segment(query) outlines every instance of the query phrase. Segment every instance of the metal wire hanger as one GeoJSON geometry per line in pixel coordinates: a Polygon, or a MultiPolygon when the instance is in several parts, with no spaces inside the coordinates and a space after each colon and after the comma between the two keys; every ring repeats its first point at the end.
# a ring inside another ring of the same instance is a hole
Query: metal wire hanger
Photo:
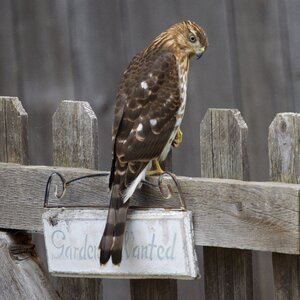
{"type": "MultiPolygon", "coordinates": [[[[53,172],[49,177],[47,181],[45,192],[44,203],[44,208],[51,208],[74,207],[96,207],[93,205],[87,205],[83,206],[73,205],[49,205],[49,198],[52,181],[56,175],[60,180],[62,187],[61,193],[58,193],[58,186],[56,183],[54,190],[54,195],[56,199],[60,199],[64,196],[66,191],[72,183],[85,179],[97,177],[101,177],[108,176],[109,172],[93,174],[77,177],[67,181],[61,173],[57,172],[53,172]]],[[[170,199],[174,192],[170,182],[164,183],[164,179],[169,177],[174,183],[178,193],[180,204],[180,210],[186,210],[186,205],[182,190],[178,180],[175,174],[166,171],[158,176],[158,180],[157,184],[144,180],[143,179],[142,183],[152,187],[158,187],[161,195],[165,199],[170,199]]]]}

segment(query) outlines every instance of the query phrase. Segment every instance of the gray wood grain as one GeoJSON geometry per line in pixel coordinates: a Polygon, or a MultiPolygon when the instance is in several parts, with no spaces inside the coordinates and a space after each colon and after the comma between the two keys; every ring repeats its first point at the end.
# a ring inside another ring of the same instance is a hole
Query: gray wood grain
{"type": "MultiPolygon", "coordinates": [[[[179,177],[179,181],[186,199],[188,209],[194,211],[194,224],[196,245],[216,246],[232,248],[249,249],[299,254],[299,185],[293,184],[265,182],[249,182],[227,179],[179,177]]],[[[70,179],[84,175],[98,173],[94,170],[57,167],[28,166],[0,163],[0,186],[7,187],[0,193],[0,227],[41,231],[42,229],[41,216],[43,212],[43,206],[45,187],[48,176],[54,171],[61,172],[66,178],[70,179]]],[[[53,195],[53,189],[51,189],[50,204],[55,205],[95,206],[106,209],[109,201],[108,176],[98,178],[88,179],[70,185],[63,199],[58,202],[53,195]]],[[[179,202],[176,194],[168,200],[164,200],[157,189],[143,185],[142,189],[136,192],[132,200],[132,206],[178,208],[179,202]]],[[[155,184],[156,178],[151,178],[155,184]]],[[[54,180],[54,184],[59,182],[54,180]]]]}
{"type": "MultiPolygon", "coordinates": [[[[97,169],[98,167],[98,123],[95,115],[88,102],[65,100],[58,107],[53,117],[53,160],[55,165],[79,167],[97,169]]],[[[102,299],[102,284],[101,280],[97,279],[57,277],[52,279],[55,288],[62,299],[102,299]]]]}
{"type": "Polygon", "coordinates": [[[285,0],[280,2],[279,0],[280,10],[285,13],[280,15],[282,26],[282,38],[284,42],[288,46],[283,48],[285,59],[289,67],[288,69],[289,73],[287,75],[289,79],[290,84],[294,102],[294,107],[293,111],[300,112],[300,79],[299,75],[300,65],[300,53],[299,49],[300,41],[300,37],[298,31],[300,25],[300,21],[298,15],[299,10],[300,12],[300,2],[296,0],[285,0]]]}
{"type": "Polygon", "coordinates": [[[97,118],[90,105],[88,102],[79,101],[65,100],[58,107],[53,117],[53,157],[54,165],[91,168],[92,169],[98,169],[98,123],[97,118]]]}
{"type": "Polygon", "coordinates": [[[0,266],[1,270],[0,289],[1,290],[0,299],[13,300],[17,299],[26,300],[30,299],[35,300],[43,299],[48,300],[60,299],[55,291],[51,286],[41,267],[34,251],[34,247],[30,240],[30,238],[22,233],[11,232],[9,233],[0,231],[0,266]]]}
{"type": "Polygon", "coordinates": [[[239,85],[241,101],[241,111],[251,130],[249,130],[249,152],[251,178],[257,180],[265,180],[268,175],[268,167],[266,157],[262,154],[267,153],[267,129],[275,114],[282,111],[292,111],[294,107],[290,86],[289,67],[285,58],[285,51],[287,47],[283,38],[284,34],[281,30],[281,21],[280,17],[284,17],[284,10],[280,10],[279,1],[267,0],[241,1],[233,0],[233,10],[235,37],[235,41],[237,49],[237,64],[239,85]]]}
{"type": "Polygon", "coordinates": [[[200,127],[200,144],[201,174],[203,177],[216,178],[226,178],[246,180],[249,178],[248,169],[247,136],[248,128],[239,111],[235,109],[209,109],[202,120],[200,127]]]}
{"type": "Polygon", "coordinates": [[[28,116],[18,98],[10,97],[0,97],[0,162],[10,162],[15,163],[28,164],[28,116]]]}
{"type": "Polygon", "coordinates": [[[31,117],[29,134],[30,140],[29,150],[32,164],[48,164],[52,163],[51,132],[51,117],[61,99],[74,99],[73,72],[71,62],[71,55],[69,34],[67,0],[58,0],[42,2],[37,0],[30,0],[26,2],[17,0],[11,3],[13,15],[15,42],[17,54],[19,93],[21,99],[26,110],[31,117]]]}
{"type": "MultiPolygon", "coordinates": [[[[58,299],[58,297],[44,273],[38,260],[30,236],[21,231],[17,232],[13,230],[6,232],[2,230],[0,233],[0,266],[2,275],[0,278],[0,288],[1,292],[0,297],[2,299],[58,299]]],[[[28,133],[27,135],[28,125],[27,114],[18,98],[8,97],[0,97],[0,161],[9,162],[16,162],[26,164],[28,163],[28,133]]]]}
{"type": "Polygon", "coordinates": [[[271,180],[289,183],[300,183],[300,158],[299,154],[300,150],[300,145],[299,141],[300,135],[300,114],[294,113],[279,113],[274,119],[269,128],[269,152],[270,174],[271,180]]]}
{"type": "MultiPolygon", "coordinates": [[[[299,156],[300,140],[300,114],[288,113],[281,113],[276,116],[269,128],[269,148],[270,174],[271,178],[275,181],[299,183],[300,175],[300,160],[299,156]]],[[[275,297],[278,300],[295,300],[300,298],[300,260],[299,256],[273,253],[273,265],[275,297]]]]}
{"type": "Polygon", "coordinates": [[[131,300],[137,300],[141,299],[146,300],[168,300],[177,299],[177,287],[176,280],[164,279],[155,280],[147,280],[145,285],[145,280],[135,280],[134,285],[131,285],[131,300]]]}
{"type": "MultiPolygon", "coordinates": [[[[240,114],[239,110],[209,109],[200,125],[201,173],[203,177],[248,179],[247,131],[247,126],[240,114]]],[[[204,263],[205,291],[206,299],[253,299],[252,272],[252,256],[251,251],[210,247],[204,247],[203,254],[204,263]]]]}
{"type": "Polygon", "coordinates": [[[0,38],[1,44],[5,46],[0,53],[0,95],[10,95],[14,96],[18,95],[19,90],[18,73],[19,70],[17,62],[17,50],[15,41],[14,28],[15,22],[14,24],[13,9],[10,0],[4,0],[0,2],[0,38]]]}

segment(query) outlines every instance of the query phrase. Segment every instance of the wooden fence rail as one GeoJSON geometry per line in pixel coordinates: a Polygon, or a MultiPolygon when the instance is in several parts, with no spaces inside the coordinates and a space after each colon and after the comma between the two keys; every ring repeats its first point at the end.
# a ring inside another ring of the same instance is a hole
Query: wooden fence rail
{"type": "MultiPolygon", "coordinates": [[[[253,295],[251,250],[273,251],[274,285],[276,299],[299,299],[300,207],[300,159],[299,155],[300,143],[300,114],[285,113],[276,116],[270,127],[269,136],[269,151],[271,182],[257,182],[243,181],[248,179],[247,137],[247,126],[237,110],[222,110],[210,109],[201,124],[200,134],[201,142],[201,173],[204,178],[178,177],[186,200],[188,209],[193,211],[195,238],[196,245],[204,246],[204,274],[206,299],[252,299],[253,295]]],[[[0,102],[0,162],[0,187],[0,229],[5,230],[42,231],[41,215],[43,211],[46,178],[54,171],[59,171],[68,179],[84,175],[99,173],[97,119],[87,102],[63,101],[53,118],[53,143],[55,167],[22,165],[28,161],[27,149],[21,146],[27,144],[27,122],[23,112],[17,113],[22,104],[15,98],[1,97],[0,102]],[[13,152],[26,154],[24,159],[6,159],[13,152]]],[[[71,186],[59,204],[53,196],[49,201],[50,205],[67,205],[89,206],[107,208],[109,198],[108,175],[82,181],[71,186]]],[[[52,281],[54,288],[62,299],[102,299],[101,281],[92,279],[63,279],[52,281]]],[[[156,207],[175,208],[179,206],[177,194],[173,195],[171,199],[162,200],[158,188],[143,186],[132,198],[132,207],[156,207]]],[[[170,293],[177,287],[168,281],[149,282],[144,287],[144,292],[150,294],[147,290],[155,291],[152,295],[152,299],[177,299],[177,293],[170,293]]],[[[136,292],[131,297],[135,299],[146,299],[145,294],[136,292]]],[[[135,283],[135,292],[138,287],[135,283]]]]}

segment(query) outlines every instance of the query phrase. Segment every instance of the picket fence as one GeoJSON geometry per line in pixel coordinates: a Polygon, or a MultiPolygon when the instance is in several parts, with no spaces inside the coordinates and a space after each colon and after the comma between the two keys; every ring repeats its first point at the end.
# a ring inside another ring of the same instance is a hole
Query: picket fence
{"type": "MultiPolygon", "coordinates": [[[[201,280],[205,280],[205,300],[226,299],[253,299],[253,277],[252,250],[272,252],[274,293],[276,299],[299,299],[300,269],[299,224],[300,182],[300,114],[292,113],[279,113],[270,125],[268,138],[270,170],[270,182],[248,182],[247,127],[238,109],[209,109],[200,125],[200,140],[201,178],[178,177],[189,210],[193,211],[195,241],[196,245],[203,246],[204,273],[201,280]]],[[[102,279],[78,278],[54,278],[47,274],[35,252],[31,239],[31,232],[43,232],[42,219],[45,184],[49,175],[54,171],[60,172],[67,178],[99,173],[98,122],[95,114],[87,102],[75,101],[62,101],[53,117],[53,166],[39,166],[29,165],[28,144],[28,116],[17,97],[0,97],[0,208],[0,292],[0,299],[102,299],[102,279]]],[[[96,206],[106,209],[109,201],[109,194],[106,176],[85,181],[77,185],[73,193],[66,195],[60,205],[96,206]]],[[[177,281],[168,279],[136,279],[130,281],[131,299],[177,299],[177,281]]],[[[151,187],[144,186],[133,196],[132,205],[150,208],[157,207],[174,208],[179,205],[176,193],[170,199],[162,201],[160,193],[151,187]]]]}

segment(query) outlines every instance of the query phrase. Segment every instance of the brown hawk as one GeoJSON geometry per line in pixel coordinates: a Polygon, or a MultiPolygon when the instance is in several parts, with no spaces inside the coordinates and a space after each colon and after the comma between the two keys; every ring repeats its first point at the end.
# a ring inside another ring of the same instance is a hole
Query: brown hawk
{"type": "Polygon", "coordinates": [[[172,145],[177,147],[181,140],[182,134],[179,127],[183,118],[186,102],[187,78],[189,67],[189,60],[194,54],[199,59],[209,45],[205,33],[201,27],[190,21],[183,21],[172,26],[153,40],[148,47],[134,57],[123,75],[116,98],[115,116],[113,126],[112,147],[112,164],[109,183],[111,191],[111,197],[106,226],[99,247],[101,249],[100,264],[105,264],[111,256],[113,264],[120,264],[122,257],[122,246],[129,200],[140,182],[144,179],[146,172],[152,168],[151,174],[162,173],[159,162],[165,159],[172,145]]]}

